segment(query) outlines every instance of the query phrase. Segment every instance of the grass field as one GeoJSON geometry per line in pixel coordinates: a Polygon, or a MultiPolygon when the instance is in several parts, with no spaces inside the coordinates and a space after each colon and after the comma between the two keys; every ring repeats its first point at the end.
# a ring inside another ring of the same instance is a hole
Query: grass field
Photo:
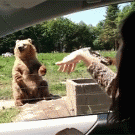
{"type": "MultiPolygon", "coordinates": [[[[39,55],[38,53],[38,58],[41,63],[45,65],[47,69],[47,73],[44,79],[46,79],[49,85],[49,91],[53,94],[59,94],[57,95],[62,96],[66,95],[66,85],[63,83],[61,82],[66,82],[66,79],[85,78],[91,78],[90,74],[88,73],[86,69],[88,69],[84,66],[83,62],[78,63],[76,68],[74,72],[70,74],[58,72],[58,66],[54,64],[57,63],[55,62],[62,60],[66,55],[67,57],[68,53],[40,53],[39,55]]],[[[9,99],[13,98],[12,95],[11,85],[12,77],[12,68],[15,60],[14,56],[5,58],[4,59],[1,55],[0,58],[0,99],[9,99]]],[[[8,108],[10,109],[5,109],[0,111],[0,123],[4,123],[11,122],[14,117],[15,116],[21,111],[16,108],[8,108]]],[[[102,56],[108,56],[114,58],[116,53],[117,52],[111,51],[99,51],[102,56]]],[[[115,73],[116,71],[116,70],[115,66],[109,66],[115,73]]]]}
{"type": "Polygon", "coordinates": [[[0,123],[8,123],[12,122],[13,119],[14,121],[14,117],[21,111],[19,109],[15,108],[7,108],[9,109],[5,109],[1,111],[0,112],[0,123]]]}
{"type": "MultiPolygon", "coordinates": [[[[56,62],[62,60],[63,58],[64,57],[68,55],[67,53],[41,53],[37,55],[40,62],[46,66],[47,70],[47,74],[42,78],[46,79],[49,85],[49,89],[52,94],[57,94],[61,96],[67,95],[66,94],[66,88],[65,84],[61,83],[66,81],[66,79],[81,78],[86,78],[91,76],[87,73],[86,68],[83,63],[84,62],[79,63],[76,68],[75,72],[70,74],[70,75],[66,73],[62,73],[57,71],[59,66],[55,65],[56,62]]],[[[13,98],[12,95],[11,85],[12,79],[12,69],[14,62],[15,59],[14,56],[13,56],[9,58],[4,58],[0,56],[0,92],[0,99],[8,99],[13,98]]]]}
{"type": "Polygon", "coordinates": [[[98,51],[102,56],[107,57],[115,58],[117,51],[99,51],[101,50],[98,51]]]}
{"type": "MultiPolygon", "coordinates": [[[[39,53],[38,56],[39,61],[45,65],[47,69],[47,73],[45,77],[43,78],[46,79],[48,81],[49,87],[50,92],[54,94],[58,94],[61,96],[67,95],[66,94],[66,89],[65,84],[61,83],[66,81],[66,79],[84,78],[89,78],[91,77],[87,71],[86,72],[86,68],[83,63],[84,62],[79,63],[76,68],[74,72],[70,74],[58,72],[58,66],[54,64],[57,63],[55,62],[62,60],[66,55],[67,57],[68,53],[39,53]]],[[[1,55],[0,58],[0,99],[8,99],[12,98],[11,81],[12,83],[12,69],[14,62],[15,59],[14,56],[5,58],[4,59],[1,55]]],[[[101,55],[106,56],[108,56],[114,58],[116,53],[117,52],[111,51],[100,51],[101,55]]],[[[116,71],[116,70],[115,66],[109,66],[115,73],[116,71]]]]}
{"type": "Polygon", "coordinates": [[[0,99],[8,99],[12,97],[11,85],[12,77],[12,70],[13,64],[15,59],[14,56],[5,58],[4,59],[1,55],[0,58],[0,99]]]}

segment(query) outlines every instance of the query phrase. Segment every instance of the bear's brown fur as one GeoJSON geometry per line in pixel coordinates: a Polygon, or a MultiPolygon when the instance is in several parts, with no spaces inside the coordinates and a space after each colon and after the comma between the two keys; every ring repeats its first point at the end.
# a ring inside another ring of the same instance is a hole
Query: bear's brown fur
{"type": "Polygon", "coordinates": [[[16,41],[16,45],[14,50],[16,61],[15,59],[14,65],[12,71],[12,75],[13,79],[12,84],[13,96],[15,101],[15,105],[18,106],[20,106],[27,102],[28,102],[33,99],[38,99],[46,97],[50,97],[47,81],[43,80],[42,76],[46,74],[46,68],[45,66],[40,64],[36,57],[36,50],[34,46],[32,45],[32,41],[31,39],[27,39],[25,40],[18,40],[16,41]]]}

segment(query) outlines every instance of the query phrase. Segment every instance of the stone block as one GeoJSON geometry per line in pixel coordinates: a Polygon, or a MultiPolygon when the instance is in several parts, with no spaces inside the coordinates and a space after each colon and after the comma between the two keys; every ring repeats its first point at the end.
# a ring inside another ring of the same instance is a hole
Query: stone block
{"type": "Polygon", "coordinates": [[[67,99],[69,103],[71,108],[70,109],[74,111],[73,114],[76,115],[88,114],[102,112],[107,112],[109,107],[111,103],[111,100],[104,92],[99,86],[97,82],[93,79],[76,79],[70,80],[68,79],[66,83],[67,97],[67,99]]]}

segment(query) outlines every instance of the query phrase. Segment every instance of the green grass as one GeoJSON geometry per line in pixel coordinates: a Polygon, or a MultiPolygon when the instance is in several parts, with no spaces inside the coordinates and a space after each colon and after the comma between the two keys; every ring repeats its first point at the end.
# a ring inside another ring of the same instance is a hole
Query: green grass
{"type": "MultiPolygon", "coordinates": [[[[84,66],[83,62],[79,63],[76,68],[74,72],[70,74],[64,73],[57,71],[59,67],[56,65],[55,64],[56,62],[62,60],[66,55],[67,57],[68,53],[39,53],[38,56],[39,61],[45,65],[47,69],[47,73],[45,77],[43,78],[47,80],[49,85],[49,89],[52,94],[58,94],[61,96],[67,95],[66,94],[66,88],[65,84],[60,83],[63,82],[67,81],[65,80],[67,79],[84,78],[89,78],[91,77],[87,71],[85,66],[84,66]]],[[[0,57],[0,99],[8,99],[12,98],[11,81],[12,83],[12,69],[14,62],[15,59],[14,56],[13,56],[9,58],[3,58],[1,55],[0,57]]],[[[116,51],[99,51],[102,56],[108,56],[114,58],[116,54],[116,51]]],[[[108,67],[114,71],[115,73],[116,71],[116,70],[115,66],[112,65],[108,67]]]]}
{"type": "MultiPolygon", "coordinates": [[[[74,72],[70,74],[57,71],[59,67],[56,65],[55,64],[56,62],[62,60],[66,55],[67,57],[68,53],[40,53],[39,55],[38,53],[38,58],[41,63],[45,65],[47,69],[47,73],[44,79],[46,79],[49,85],[49,90],[52,94],[56,94],[60,96],[65,96],[66,94],[66,85],[62,83],[67,81],[65,80],[67,79],[86,78],[91,78],[90,74],[88,73],[86,69],[88,69],[84,66],[83,62],[80,62],[75,69],[75,71],[74,72]]],[[[12,69],[14,62],[15,59],[14,56],[13,56],[9,58],[4,58],[0,56],[0,99],[8,99],[13,98],[12,95],[11,85],[12,77],[12,69]]],[[[16,108],[11,108],[9,109],[5,109],[0,111],[0,123],[6,123],[11,122],[16,115],[21,111],[16,108]]],[[[108,52],[109,51],[100,51],[100,54],[104,56],[108,56],[114,58],[116,53],[117,52],[112,51],[108,52]]],[[[116,71],[116,70],[115,66],[109,66],[115,73],[116,71]]]]}
{"type": "Polygon", "coordinates": [[[20,111],[19,109],[15,108],[10,108],[2,110],[0,112],[0,123],[9,123],[13,121],[15,117],[20,111]]]}
{"type": "Polygon", "coordinates": [[[8,99],[12,97],[11,85],[12,77],[12,70],[13,64],[15,59],[14,56],[5,58],[4,59],[1,55],[0,58],[0,99],[8,99]]]}
{"type": "Polygon", "coordinates": [[[117,51],[99,51],[101,50],[98,51],[102,56],[107,57],[115,58],[117,51]]]}
{"type": "MultiPolygon", "coordinates": [[[[83,63],[84,62],[79,63],[76,68],[75,72],[71,73],[70,75],[66,73],[62,73],[58,71],[57,71],[59,67],[56,65],[55,64],[56,62],[62,60],[66,55],[67,57],[68,53],[40,53],[39,55],[38,53],[38,58],[41,63],[45,65],[47,69],[47,73],[45,77],[43,78],[47,80],[49,85],[49,89],[52,94],[58,94],[61,96],[67,95],[66,94],[66,88],[65,84],[60,83],[63,82],[67,81],[65,80],[67,79],[84,78],[90,77],[91,76],[87,73],[86,68],[83,63]]],[[[8,99],[13,98],[12,95],[11,85],[12,79],[12,69],[14,62],[15,59],[14,56],[9,58],[3,58],[1,55],[0,57],[0,99],[8,99]]]]}

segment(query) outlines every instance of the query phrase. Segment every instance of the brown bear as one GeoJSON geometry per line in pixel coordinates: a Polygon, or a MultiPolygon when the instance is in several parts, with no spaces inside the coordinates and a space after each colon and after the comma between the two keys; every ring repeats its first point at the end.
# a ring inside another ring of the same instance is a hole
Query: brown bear
{"type": "Polygon", "coordinates": [[[12,71],[12,75],[13,79],[12,84],[13,96],[15,101],[15,105],[17,106],[21,106],[31,100],[40,99],[45,97],[49,97],[51,96],[49,93],[47,81],[43,80],[42,76],[46,74],[46,67],[39,62],[36,57],[36,49],[32,43],[32,40],[29,38],[25,40],[17,40],[16,43],[15,50],[14,48],[15,60],[14,65],[12,71]]]}

